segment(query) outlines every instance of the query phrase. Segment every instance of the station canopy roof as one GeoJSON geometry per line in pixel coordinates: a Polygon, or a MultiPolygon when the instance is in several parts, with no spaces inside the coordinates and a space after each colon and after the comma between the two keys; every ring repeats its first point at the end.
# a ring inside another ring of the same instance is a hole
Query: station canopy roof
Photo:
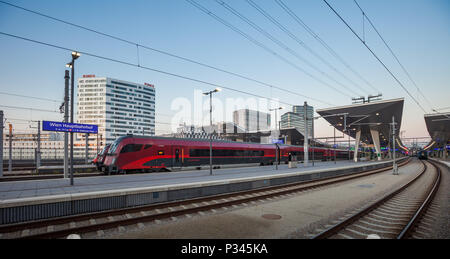
{"type": "Polygon", "coordinates": [[[450,113],[437,113],[433,114],[425,114],[424,116],[427,128],[428,131],[433,141],[435,141],[438,147],[442,147],[446,145],[450,140],[450,113]]]}
{"type": "Polygon", "coordinates": [[[380,142],[381,146],[385,146],[389,143],[389,139],[392,133],[391,125],[392,123],[392,117],[394,116],[396,124],[396,133],[397,137],[401,126],[404,98],[390,100],[378,101],[331,108],[319,109],[316,111],[319,115],[324,116],[325,119],[338,130],[347,134],[354,138],[356,137],[356,132],[361,129],[361,141],[367,144],[373,144],[370,130],[371,128],[377,130],[380,134],[380,142]],[[346,123],[348,132],[344,132],[344,116],[346,119],[346,123]]]}

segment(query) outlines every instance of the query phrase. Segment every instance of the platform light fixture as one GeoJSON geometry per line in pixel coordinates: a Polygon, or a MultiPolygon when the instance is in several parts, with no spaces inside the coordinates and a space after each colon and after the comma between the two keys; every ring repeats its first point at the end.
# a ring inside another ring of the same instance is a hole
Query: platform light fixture
{"type": "MultiPolygon", "coordinates": [[[[72,51],[71,56],[72,56],[72,60],[70,63],[66,64],[66,67],[70,67],[71,69],[71,83],[70,104],[70,123],[74,123],[74,87],[75,89],[74,82],[74,74],[75,60],[79,58],[82,55],[78,52],[74,51],[72,51]]],[[[73,139],[73,132],[70,132],[70,185],[73,186],[73,175],[74,171],[73,164],[73,155],[74,151],[73,150],[74,146],[73,139]]]]}
{"type": "Polygon", "coordinates": [[[222,89],[219,87],[218,87],[213,90],[208,92],[203,93],[203,95],[209,95],[210,97],[210,133],[210,175],[212,175],[212,95],[213,93],[220,92],[222,89]]]}
{"type": "Polygon", "coordinates": [[[76,59],[82,55],[78,52],[73,51],[71,54],[72,54],[72,58],[75,59],[76,59]]]}

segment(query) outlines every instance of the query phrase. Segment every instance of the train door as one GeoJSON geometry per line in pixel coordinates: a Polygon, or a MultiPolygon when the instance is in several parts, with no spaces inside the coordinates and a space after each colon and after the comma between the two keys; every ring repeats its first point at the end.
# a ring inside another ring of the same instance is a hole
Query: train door
{"type": "Polygon", "coordinates": [[[181,168],[183,164],[183,150],[181,146],[173,146],[172,155],[173,153],[172,159],[173,157],[172,166],[174,168],[181,168]]]}
{"type": "Polygon", "coordinates": [[[279,146],[277,144],[276,146],[276,163],[279,165],[281,162],[281,154],[282,156],[281,152],[282,152],[279,146]]]}

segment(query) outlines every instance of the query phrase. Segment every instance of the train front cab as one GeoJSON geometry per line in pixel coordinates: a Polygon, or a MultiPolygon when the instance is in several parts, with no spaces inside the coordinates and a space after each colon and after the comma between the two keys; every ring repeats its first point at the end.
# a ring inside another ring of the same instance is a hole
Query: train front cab
{"type": "MultiPolygon", "coordinates": [[[[105,173],[111,174],[118,173],[124,173],[128,171],[135,171],[140,172],[162,170],[167,166],[172,166],[172,153],[170,145],[160,145],[148,138],[143,138],[121,137],[112,144],[105,160],[105,173]]],[[[180,149],[176,149],[177,155],[174,156],[177,164],[181,162],[180,157],[181,159],[180,149]]]]}

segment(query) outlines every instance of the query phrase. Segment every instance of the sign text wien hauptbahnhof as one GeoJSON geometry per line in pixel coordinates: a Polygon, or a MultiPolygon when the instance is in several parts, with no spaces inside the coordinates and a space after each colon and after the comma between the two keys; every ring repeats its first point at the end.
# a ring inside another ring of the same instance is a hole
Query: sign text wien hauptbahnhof
{"type": "Polygon", "coordinates": [[[61,122],[47,121],[43,121],[42,128],[45,131],[53,131],[64,132],[85,133],[90,133],[97,134],[98,132],[98,125],[83,124],[69,123],[61,122]]]}

